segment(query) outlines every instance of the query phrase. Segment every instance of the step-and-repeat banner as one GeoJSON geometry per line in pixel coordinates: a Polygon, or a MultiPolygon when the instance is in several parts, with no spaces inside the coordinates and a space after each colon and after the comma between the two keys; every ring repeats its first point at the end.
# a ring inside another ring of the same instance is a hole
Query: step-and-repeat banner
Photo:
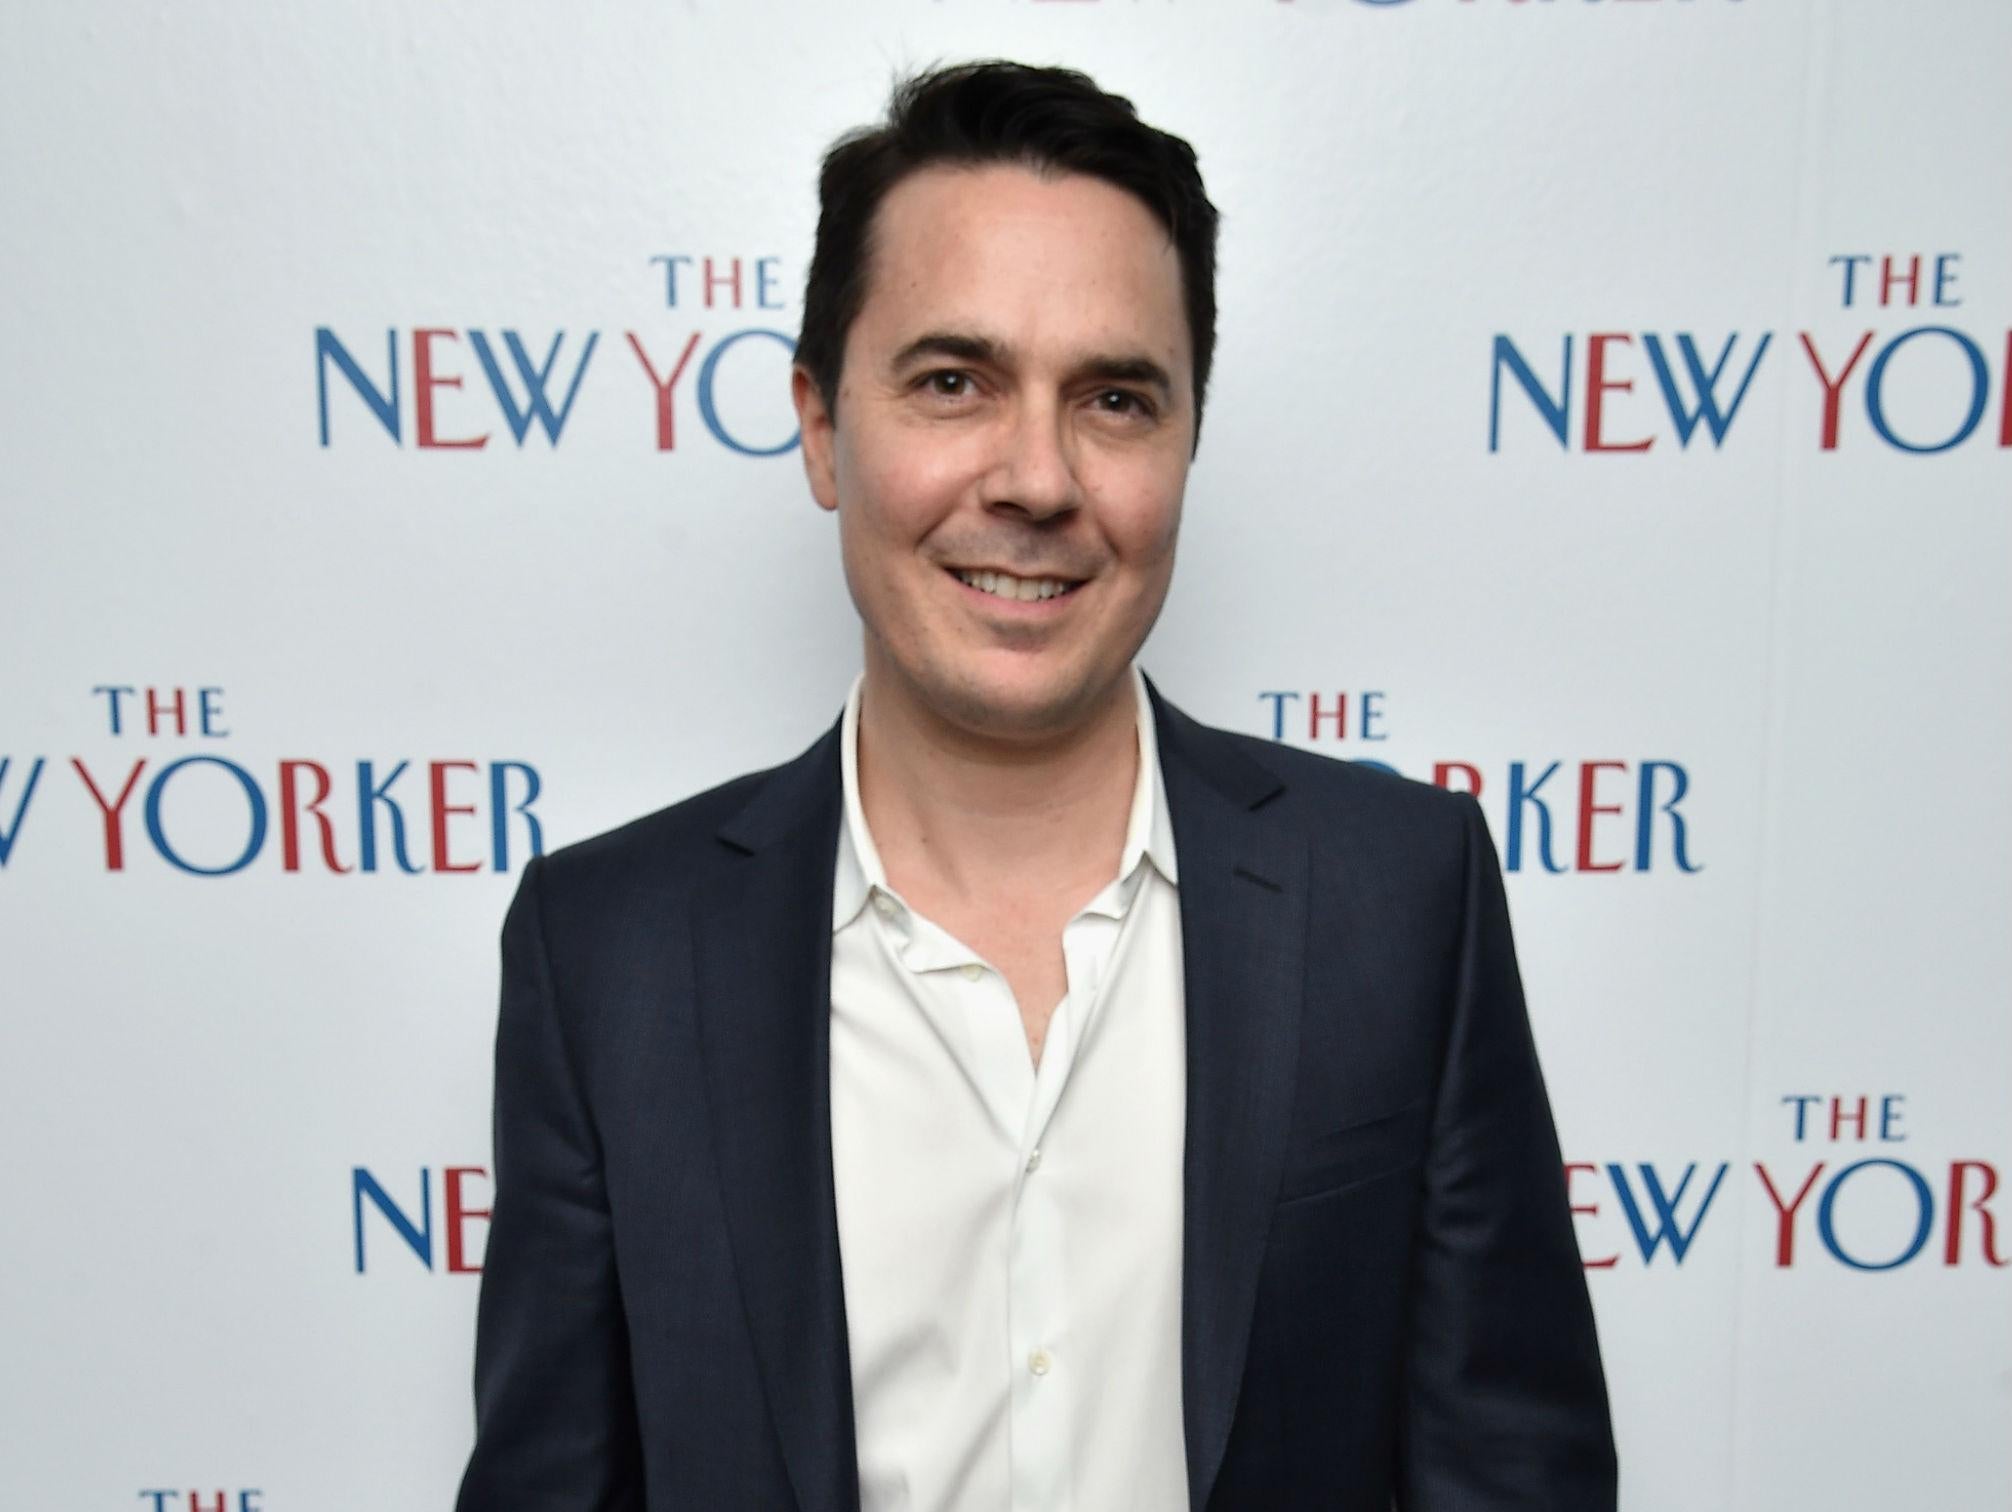
{"type": "Polygon", "coordinates": [[[472,1437],[469,1354],[488,1216],[496,928],[526,859],[803,748],[834,718],[860,652],[829,520],[807,496],[786,388],[824,145],[877,114],[897,71],[992,54],[1080,66],[1195,143],[1224,219],[1219,360],[1172,599],[1142,662],[1174,699],[1210,722],[1478,794],[1500,846],[1612,1385],[1628,1512],[1992,1512],[2012,1504],[2012,654],[2012,6],[1979,0],[904,0],[285,6],[211,3],[14,6],[0,22],[0,471],[6,546],[0,557],[0,1195],[0,1503],[39,1512],[439,1512],[472,1437]]]}

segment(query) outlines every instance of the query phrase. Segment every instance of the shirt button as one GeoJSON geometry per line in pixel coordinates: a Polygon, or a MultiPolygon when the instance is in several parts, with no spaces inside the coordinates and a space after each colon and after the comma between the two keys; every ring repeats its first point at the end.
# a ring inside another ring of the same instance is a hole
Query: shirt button
{"type": "Polygon", "coordinates": [[[1045,1349],[1037,1349],[1029,1356],[1028,1365],[1030,1372],[1036,1376],[1045,1376],[1050,1370],[1052,1366],[1052,1358],[1045,1349]]]}
{"type": "Polygon", "coordinates": [[[1027,1173],[1031,1174],[1039,1170],[1042,1160],[1042,1152],[1037,1146],[1030,1154],[1025,1167],[1027,1173]]]}
{"type": "Polygon", "coordinates": [[[884,895],[876,894],[874,901],[874,907],[882,918],[892,918],[896,912],[896,906],[892,899],[884,895]]]}
{"type": "Polygon", "coordinates": [[[962,974],[967,980],[976,981],[980,979],[984,973],[984,967],[977,963],[967,963],[961,967],[962,974]]]}

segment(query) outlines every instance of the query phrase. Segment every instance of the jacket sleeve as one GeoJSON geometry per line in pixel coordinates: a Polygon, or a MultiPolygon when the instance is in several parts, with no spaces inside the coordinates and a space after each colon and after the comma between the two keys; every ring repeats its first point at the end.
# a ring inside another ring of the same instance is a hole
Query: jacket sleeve
{"type": "Polygon", "coordinates": [[[1425,1193],[1411,1282],[1405,1394],[1401,1417],[1397,1506],[1410,1512],[1615,1512],[1617,1467],[1594,1321],[1565,1193],[1561,1156],[1529,1026],[1497,858],[1478,804],[1467,798],[1463,905],[1452,1012],[1425,1174],[1425,1193]]]}
{"type": "Polygon", "coordinates": [[[475,1355],[476,1440],[457,1501],[457,1512],[638,1512],[643,1504],[637,1421],[600,1145],[560,1020],[540,903],[541,863],[534,859],[526,868],[502,935],[502,984],[495,1052],[493,1203],[478,1313],[475,1355]]]}

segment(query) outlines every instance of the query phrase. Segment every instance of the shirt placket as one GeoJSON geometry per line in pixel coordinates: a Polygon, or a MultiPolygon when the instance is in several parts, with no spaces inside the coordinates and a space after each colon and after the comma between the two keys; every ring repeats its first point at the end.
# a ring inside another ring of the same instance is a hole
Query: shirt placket
{"type": "Polygon", "coordinates": [[[1086,910],[1065,926],[1064,949],[1067,991],[1051,1022],[1020,1145],[1009,1272],[1012,1363],[1012,1487],[1014,1512],[1072,1512],[1075,1471],[1070,1462],[1074,1399],[1079,1395],[1084,1361],[1075,1354],[1071,1302],[1072,1258],[1064,1205],[1057,1199],[1058,1178],[1066,1179],[1069,1151],[1050,1152],[1043,1147],[1055,1113],[1100,1008],[1121,923],[1101,910],[1086,910]]]}

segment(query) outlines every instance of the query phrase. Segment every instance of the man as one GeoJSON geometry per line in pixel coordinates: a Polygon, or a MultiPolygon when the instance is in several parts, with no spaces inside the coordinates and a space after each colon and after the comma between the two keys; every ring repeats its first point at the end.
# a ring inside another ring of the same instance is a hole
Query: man
{"type": "Polygon", "coordinates": [[[1284,1509],[1611,1511],[1616,1477],[1600,1364],[1491,844],[1472,800],[1199,726],[1158,697],[1131,665],[1166,595],[1213,344],[1215,222],[1189,149],[1077,74],[996,64],[941,70],[897,90],[889,121],[829,154],[794,387],[811,492],[837,518],[846,578],[864,625],[865,669],[837,726],[804,755],[529,866],[508,923],[496,1067],[496,1191],[477,1342],[478,1433],[461,1512],[525,1509],[1284,1509]]]}

